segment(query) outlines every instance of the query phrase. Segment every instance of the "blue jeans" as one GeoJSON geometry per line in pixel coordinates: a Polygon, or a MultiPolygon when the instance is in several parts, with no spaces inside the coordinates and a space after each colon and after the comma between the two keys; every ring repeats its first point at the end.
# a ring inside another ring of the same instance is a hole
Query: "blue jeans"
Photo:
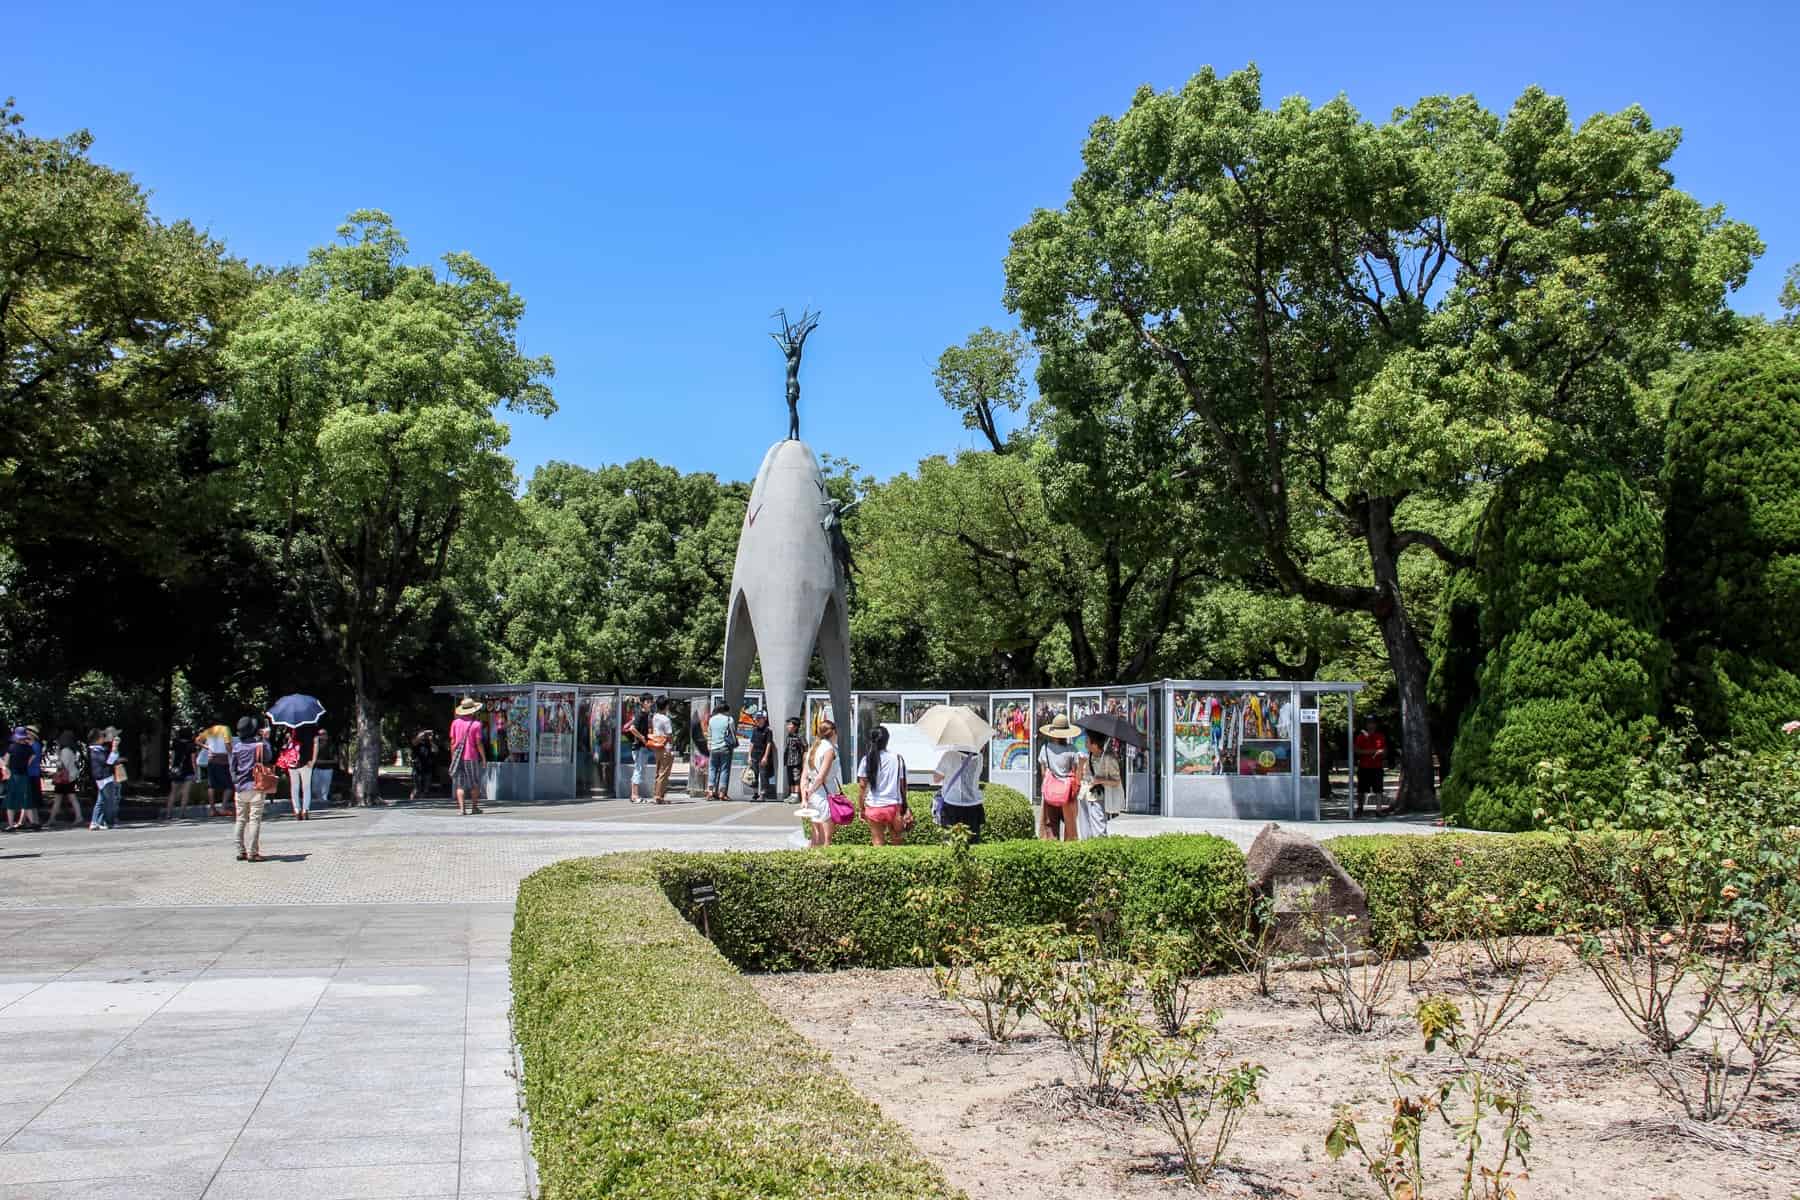
{"type": "Polygon", "coordinates": [[[111,828],[116,825],[119,794],[119,784],[115,781],[107,781],[98,785],[98,792],[91,814],[90,828],[111,828]]]}
{"type": "Polygon", "coordinates": [[[649,746],[637,746],[633,752],[633,764],[632,785],[634,794],[647,795],[654,793],[656,760],[654,751],[649,746]]]}
{"type": "Polygon", "coordinates": [[[716,795],[728,795],[733,754],[730,749],[714,749],[708,752],[708,789],[716,795]]]}
{"type": "Polygon", "coordinates": [[[335,768],[315,766],[312,770],[312,796],[319,808],[330,808],[330,790],[335,768]]]}

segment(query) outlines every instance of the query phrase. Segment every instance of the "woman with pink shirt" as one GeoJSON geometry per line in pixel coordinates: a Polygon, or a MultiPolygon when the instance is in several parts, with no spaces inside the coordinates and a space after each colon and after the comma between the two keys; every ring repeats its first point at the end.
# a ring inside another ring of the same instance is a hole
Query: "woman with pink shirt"
{"type": "Polygon", "coordinates": [[[477,717],[482,707],[480,702],[466,695],[458,705],[449,732],[451,786],[460,815],[483,812],[478,802],[483,790],[483,727],[477,717]]]}

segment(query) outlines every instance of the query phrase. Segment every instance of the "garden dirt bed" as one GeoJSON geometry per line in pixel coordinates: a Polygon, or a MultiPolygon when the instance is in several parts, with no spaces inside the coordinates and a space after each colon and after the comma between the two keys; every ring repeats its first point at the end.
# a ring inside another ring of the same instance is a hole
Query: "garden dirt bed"
{"type": "MultiPolygon", "coordinates": [[[[973,1200],[1078,1200],[1095,1196],[1149,1197],[1188,1194],[1170,1141],[1150,1121],[1111,1111],[1081,1111],[1061,1082],[1071,1075],[1062,1045],[1029,1017],[1014,1043],[994,1047],[957,1005],[938,997],[928,970],[897,969],[754,976],[751,981],[772,1009],[830,1056],[855,1088],[908,1129],[916,1143],[973,1200]]],[[[1764,1091],[1774,1097],[1733,1127],[1750,1130],[1762,1152],[1717,1148],[1671,1131],[1672,1109],[1628,1058],[1633,1034],[1587,971],[1572,968],[1496,1042],[1497,1052],[1520,1058],[1534,1081],[1532,1101],[1539,1109],[1527,1179],[1517,1182],[1519,1197],[1788,1200],[1800,1187],[1800,1072],[1783,1068],[1764,1091]]],[[[1261,1197],[1378,1196],[1353,1153],[1334,1165],[1325,1155],[1324,1142],[1338,1102],[1351,1104],[1371,1147],[1391,1105],[1383,1064],[1390,1054],[1423,1077],[1446,1054],[1424,1055],[1415,1027],[1396,1016],[1374,1035],[1351,1037],[1326,1031],[1309,1005],[1310,975],[1278,975],[1276,997],[1258,998],[1245,978],[1211,978],[1198,984],[1200,1006],[1223,1010],[1215,1044],[1267,1067],[1260,1104],[1251,1108],[1209,1193],[1261,1197]]],[[[1451,1173],[1453,1134],[1439,1123],[1427,1135],[1428,1195],[1458,1194],[1451,1173]]],[[[1387,1010],[1398,1015],[1411,1007],[1402,981],[1387,1010]]]]}

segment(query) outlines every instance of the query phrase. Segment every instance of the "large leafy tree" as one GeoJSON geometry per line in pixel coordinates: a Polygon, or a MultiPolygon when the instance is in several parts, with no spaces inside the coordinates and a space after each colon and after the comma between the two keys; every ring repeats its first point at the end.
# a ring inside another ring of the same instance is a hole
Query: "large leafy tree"
{"type": "Polygon", "coordinates": [[[723,651],[724,607],[749,488],[741,483],[724,484],[708,473],[685,474],[645,458],[625,464],[591,469],[554,461],[534,472],[520,505],[520,520],[491,560],[487,582],[493,598],[482,617],[500,674],[510,679],[708,684],[716,680],[723,651]]]}
{"type": "Polygon", "coordinates": [[[1669,636],[1676,649],[1675,701],[1691,709],[1702,734],[1763,748],[1778,743],[1780,724],[1800,716],[1800,509],[1800,345],[1783,329],[1751,328],[1741,345],[1707,356],[1677,387],[1667,433],[1666,573],[1663,581],[1669,636]]]}
{"type": "Polygon", "coordinates": [[[218,347],[254,281],[248,268],[227,256],[220,244],[184,221],[166,225],[150,214],[146,195],[129,176],[90,159],[92,137],[85,131],[54,139],[31,136],[9,100],[0,106],[0,426],[6,430],[7,449],[0,451],[0,539],[11,545],[105,546],[107,554],[133,556],[167,574],[182,566],[176,522],[145,520],[146,514],[179,512],[196,428],[222,381],[218,347]]]}
{"type": "Polygon", "coordinates": [[[1392,667],[1401,710],[1404,806],[1426,806],[1433,797],[1424,647],[1401,583],[1401,558],[1414,549],[1462,562],[1438,530],[1410,519],[1418,500],[1452,501],[1465,489],[1566,445],[1605,455],[1643,452],[1632,393],[1681,346],[1711,341],[1727,322],[1724,300],[1760,249],[1753,231],[1676,189],[1667,164],[1680,139],[1634,107],[1573,125],[1564,101],[1531,88],[1501,117],[1468,98],[1428,97],[1380,125],[1364,120],[1343,97],[1316,107],[1297,97],[1265,109],[1255,68],[1222,77],[1206,69],[1177,92],[1139,91],[1126,115],[1093,124],[1069,202],[1018,229],[1006,262],[1008,301],[1037,341],[1086,342],[1128,371],[1178,387],[1192,420],[1187,445],[1196,483],[1230,498],[1243,536],[1283,591],[1376,621],[1392,667]],[[1304,535],[1315,515],[1364,558],[1361,580],[1345,582],[1318,571],[1304,535]]]}
{"type": "Polygon", "coordinates": [[[385,213],[353,212],[335,243],[313,250],[302,269],[261,292],[255,316],[231,338],[227,354],[236,382],[221,425],[227,457],[238,464],[253,501],[278,518],[282,534],[269,546],[349,678],[356,704],[358,748],[354,782],[359,796],[374,796],[379,762],[381,706],[397,669],[418,660],[442,603],[454,552],[484,556],[514,511],[512,461],[502,452],[509,437],[498,408],[543,415],[555,411],[548,384],[551,362],[520,353],[515,334],[525,303],[487,267],[465,252],[445,255],[445,273],[406,262],[406,244],[385,213]]]}

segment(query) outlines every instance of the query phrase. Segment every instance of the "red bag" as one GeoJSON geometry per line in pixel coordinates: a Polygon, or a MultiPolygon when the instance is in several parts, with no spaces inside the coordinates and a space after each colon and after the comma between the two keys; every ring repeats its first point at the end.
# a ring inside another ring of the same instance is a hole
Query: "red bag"
{"type": "Polygon", "coordinates": [[[1075,777],[1059,778],[1053,772],[1045,771],[1042,786],[1043,800],[1045,804],[1061,807],[1067,804],[1074,797],[1075,785],[1075,777]]]}

